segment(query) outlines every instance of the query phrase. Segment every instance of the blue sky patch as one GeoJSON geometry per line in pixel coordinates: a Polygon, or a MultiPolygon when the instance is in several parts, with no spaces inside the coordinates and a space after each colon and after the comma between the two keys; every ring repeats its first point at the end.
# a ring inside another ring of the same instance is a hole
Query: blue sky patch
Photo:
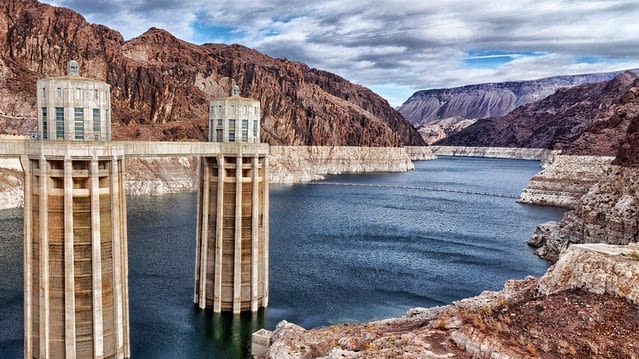
{"type": "Polygon", "coordinates": [[[522,51],[518,52],[502,50],[470,50],[468,55],[464,60],[465,65],[469,67],[480,68],[494,68],[514,60],[514,59],[522,57],[535,57],[540,56],[544,53],[536,51],[522,51]]]}
{"type": "Polygon", "coordinates": [[[242,37],[242,33],[235,28],[215,25],[196,20],[189,26],[194,30],[193,39],[194,43],[224,43],[229,44],[235,42],[242,37]]]}

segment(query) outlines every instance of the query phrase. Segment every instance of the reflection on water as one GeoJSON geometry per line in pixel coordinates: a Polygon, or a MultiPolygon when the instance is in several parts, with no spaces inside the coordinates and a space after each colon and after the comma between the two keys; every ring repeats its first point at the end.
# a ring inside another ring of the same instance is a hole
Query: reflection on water
{"type": "Polygon", "coordinates": [[[265,311],[261,310],[256,313],[246,312],[239,315],[234,315],[230,313],[223,313],[219,314],[208,310],[199,312],[199,316],[204,327],[211,328],[205,331],[207,335],[213,337],[219,346],[226,351],[226,353],[234,357],[248,357],[250,353],[251,337],[252,333],[264,327],[265,321],[265,311]]]}

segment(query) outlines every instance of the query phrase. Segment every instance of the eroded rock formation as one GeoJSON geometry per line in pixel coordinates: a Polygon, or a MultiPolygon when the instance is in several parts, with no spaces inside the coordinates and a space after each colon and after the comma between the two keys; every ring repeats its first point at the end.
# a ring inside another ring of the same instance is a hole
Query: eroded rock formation
{"type": "Polygon", "coordinates": [[[229,95],[232,79],[240,86],[242,95],[260,100],[262,104],[262,138],[272,144],[307,145],[395,146],[424,144],[416,130],[383,99],[369,90],[328,72],[310,68],[304,64],[283,59],[275,59],[240,45],[207,44],[199,46],[179,40],[166,31],[154,28],[126,42],[119,33],[102,25],[89,24],[82,16],[70,10],[42,4],[34,0],[6,0],[0,15],[0,131],[18,134],[35,129],[35,82],[39,77],[63,75],[68,60],[75,59],[81,64],[81,75],[105,81],[112,86],[113,139],[172,140],[204,140],[207,132],[208,104],[212,98],[229,95]]]}
{"type": "Polygon", "coordinates": [[[546,259],[554,261],[558,258],[559,254],[571,244],[578,243],[594,243],[627,244],[639,241],[639,168],[612,166],[606,173],[601,175],[600,180],[590,188],[577,204],[574,210],[566,212],[562,220],[558,222],[552,221],[539,225],[530,239],[528,244],[537,248],[537,254],[546,259]]]}

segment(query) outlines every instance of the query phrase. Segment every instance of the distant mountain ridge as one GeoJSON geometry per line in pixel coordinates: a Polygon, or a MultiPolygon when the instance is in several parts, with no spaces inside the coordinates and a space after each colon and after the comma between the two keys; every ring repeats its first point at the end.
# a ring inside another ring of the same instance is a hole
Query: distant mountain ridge
{"type": "Polygon", "coordinates": [[[587,83],[594,83],[610,80],[621,72],[557,76],[536,80],[478,84],[446,89],[421,90],[415,93],[398,108],[399,112],[416,127],[424,139],[429,143],[434,143],[472,124],[478,119],[503,116],[520,106],[543,99],[554,93],[561,88],[571,87],[587,83]]]}
{"type": "Polygon", "coordinates": [[[610,156],[617,156],[617,163],[632,166],[639,165],[639,142],[636,137],[639,126],[639,74],[627,70],[609,81],[581,85],[562,89],[542,100],[522,106],[503,116],[483,119],[457,133],[437,142],[438,145],[461,146],[545,148],[562,150],[566,154],[610,156]]]}
{"type": "Polygon", "coordinates": [[[133,39],[125,42],[120,33],[102,25],[89,24],[80,14],[68,9],[42,4],[35,0],[5,0],[0,11],[0,123],[0,133],[22,134],[35,128],[35,83],[38,78],[63,75],[68,60],[74,59],[79,62],[82,76],[103,80],[111,85],[113,134],[115,139],[166,140],[204,140],[207,134],[209,101],[215,97],[229,96],[232,80],[240,86],[242,96],[258,99],[262,105],[262,139],[272,144],[289,145],[326,145],[383,146],[424,145],[417,131],[388,102],[365,87],[354,84],[334,74],[283,59],[275,59],[240,45],[206,44],[199,46],[178,39],[166,31],[153,28],[133,39]]]}

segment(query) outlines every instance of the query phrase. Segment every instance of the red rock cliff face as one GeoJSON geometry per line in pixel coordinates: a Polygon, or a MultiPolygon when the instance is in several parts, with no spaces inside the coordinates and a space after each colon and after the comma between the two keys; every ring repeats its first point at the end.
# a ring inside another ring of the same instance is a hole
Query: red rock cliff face
{"type": "Polygon", "coordinates": [[[229,94],[232,80],[238,83],[243,95],[261,100],[263,121],[262,136],[268,143],[276,144],[390,146],[422,145],[423,141],[413,127],[383,99],[364,87],[353,84],[336,75],[310,68],[304,64],[272,58],[242,46],[209,44],[198,46],[180,40],[163,30],[151,29],[139,37],[125,42],[119,33],[104,26],[90,24],[80,15],[70,10],[41,4],[34,0],[7,0],[0,16],[0,94],[2,98],[0,112],[4,116],[0,124],[5,132],[19,133],[34,127],[35,82],[39,77],[63,75],[68,60],[75,59],[80,63],[82,76],[104,80],[112,85],[113,131],[115,139],[183,140],[204,140],[207,132],[208,103],[211,99],[229,94]]]}

